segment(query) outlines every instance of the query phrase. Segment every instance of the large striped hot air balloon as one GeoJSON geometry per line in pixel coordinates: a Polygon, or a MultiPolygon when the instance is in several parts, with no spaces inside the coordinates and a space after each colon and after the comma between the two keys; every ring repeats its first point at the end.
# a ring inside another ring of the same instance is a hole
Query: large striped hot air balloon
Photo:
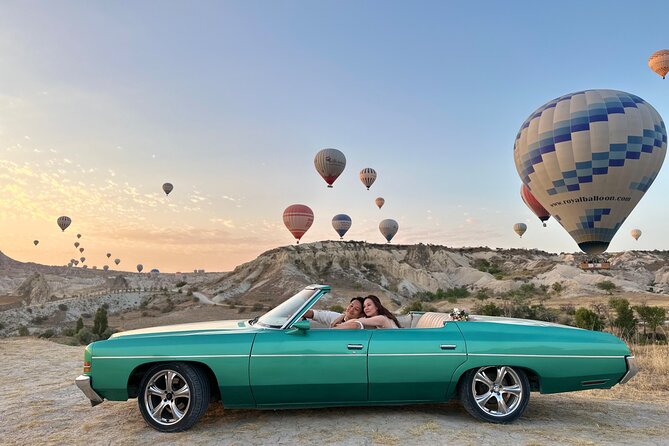
{"type": "Polygon", "coordinates": [[[57,220],[58,225],[61,229],[64,232],[67,227],[71,224],[71,220],[70,217],[64,216],[60,216],[57,220]]]}
{"type": "Polygon", "coordinates": [[[544,227],[546,227],[546,221],[550,218],[550,214],[536,199],[532,194],[528,187],[522,183],[520,191],[521,198],[527,206],[542,222],[544,227]]]}
{"type": "Polygon", "coordinates": [[[395,220],[391,219],[386,219],[381,221],[379,225],[379,229],[381,233],[387,241],[389,243],[397,232],[399,228],[398,224],[395,220]]]}
{"type": "Polygon", "coordinates": [[[332,188],[333,183],[343,171],[346,165],[346,158],[342,152],[333,148],[326,148],[319,151],[316,155],[314,161],[315,167],[318,172],[328,184],[327,188],[332,188]]]}
{"type": "Polygon", "coordinates": [[[651,55],[648,61],[648,65],[653,71],[659,75],[664,79],[666,75],[669,71],[669,50],[664,49],[657,51],[651,55]]]}
{"type": "Polygon", "coordinates": [[[519,129],[514,146],[514,159],[521,181],[527,185],[536,199],[569,233],[583,251],[592,256],[600,254],[606,250],[615,234],[658,175],[666,154],[667,134],[663,120],[652,106],[637,96],[617,90],[587,90],[566,95],[548,102],[532,113],[519,129]]]}
{"type": "Polygon", "coordinates": [[[350,228],[352,224],[352,220],[348,215],[344,214],[338,214],[333,217],[332,221],[332,225],[335,230],[339,235],[341,240],[343,237],[350,228]]]}
{"type": "Polygon", "coordinates": [[[293,204],[285,209],[283,213],[283,220],[285,225],[291,233],[296,239],[298,243],[307,230],[310,228],[314,220],[314,215],[312,210],[308,206],[300,204],[293,204]]]}
{"type": "Polygon", "coordinates": [[[368,190],[375,181],[377,177],[377,174],[375,170],[371,168],[365,168],[360,171],[359,177],[362,183],[366,186],[367,190],[368,190]]]}
{"type": "Polygon", "coordinates": [[[524,223],[515,223],[513,227],[514,232],[516,232],[522,239],[522,235],[526,232],[527,228],[527,225],[524,223]]]}

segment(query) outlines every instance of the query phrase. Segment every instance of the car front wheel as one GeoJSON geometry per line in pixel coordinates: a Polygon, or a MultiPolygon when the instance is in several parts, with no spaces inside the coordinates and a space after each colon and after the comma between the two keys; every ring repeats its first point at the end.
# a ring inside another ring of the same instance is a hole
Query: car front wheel
{"type": "Polygon", "coordinates": [[[494,423],[509,423],[520,417],[525,410],[529,401],[530,393],[529,380],[523,370],[505,366],[488,366],[467,371],[460,381],[458,391],[459,397],[465,409],[473,416],[482,420],[494,423]]]}
{"type": "Polygon", "coordinates": [[[159,364],[150,368],[143,377],[139,388],[138,403],[141,414],[147,423],[158,431],[165,432],[177,432],[189,429],[202,417],[208,407],[210,395],[209,383],[205,375],[197,368],[191,365],[183,363],[174,363],[170,364],[159,364]]]}

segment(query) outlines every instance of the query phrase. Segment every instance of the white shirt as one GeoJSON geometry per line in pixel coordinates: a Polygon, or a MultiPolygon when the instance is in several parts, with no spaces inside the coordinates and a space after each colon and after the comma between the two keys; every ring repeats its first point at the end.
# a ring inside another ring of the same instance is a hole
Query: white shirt
{"type": "Polygon", "coordinates": [[[343,314],[332,311],[326,310],[313,310],[314,314],[313,320],[320,323],[330,327],[333,322],[343,314]]]}

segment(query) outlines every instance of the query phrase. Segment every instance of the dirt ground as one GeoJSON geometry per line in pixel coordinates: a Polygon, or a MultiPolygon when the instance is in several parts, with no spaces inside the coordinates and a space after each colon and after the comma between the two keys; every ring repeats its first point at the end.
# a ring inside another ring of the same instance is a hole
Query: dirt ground
{"type": "Polygon", "coordinates": [[[541,395],[533,393],[527,410],[521,419],[510,425],[494,425],[473,420],[455,400],[447,404],[398,407],[370,407],[334,409],[269,411],[251,410],[224,410],[219,403],[213,403],[203,419],[192,430],[177,434],[160,434],[146,425],[139,414],[136,401],[107,402],[93,408],[72,381],[81,373],[83,347],[71,347],[33,338],[0,339],[0,399],[3,409],[0,418],[0,442],[4,445],[70,444],[75,445],[133,445],[144,444],[209,445],[213,444],[240,445],[278,444],[303,445],[321,444],[344,445],[460,444],[467,445],[530,445],[669,444],[667,391],[648,402],[636,395],[633,399],[624,399],[625,392],[592,391],[557,395],[541,395]]]}

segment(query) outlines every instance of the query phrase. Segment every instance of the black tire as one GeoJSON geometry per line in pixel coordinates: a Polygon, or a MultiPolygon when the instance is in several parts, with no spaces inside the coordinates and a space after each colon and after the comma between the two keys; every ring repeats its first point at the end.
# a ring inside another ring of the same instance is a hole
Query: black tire
{"type": "Polygon", "coordinates": [[[458,395],[466,411],[477,419],[493,423],[510,423],[519,418],[524,412],[528,404],[530,396],[530,385],[526,374],[521,369],[505,366],[487,366],[467,371],[462,377],[458,386],[458,395]]]}
{"type": "Polygon", "coordinates": [[[168,363],[154,365],[143,376],[139,387],[138,400],[139,409],[145,421],[152,427],[161,432],[179,432],[191,428],[206,412],[210,398],[210,384],[205,374],[195,366],[184,363],[168,363]]]}

